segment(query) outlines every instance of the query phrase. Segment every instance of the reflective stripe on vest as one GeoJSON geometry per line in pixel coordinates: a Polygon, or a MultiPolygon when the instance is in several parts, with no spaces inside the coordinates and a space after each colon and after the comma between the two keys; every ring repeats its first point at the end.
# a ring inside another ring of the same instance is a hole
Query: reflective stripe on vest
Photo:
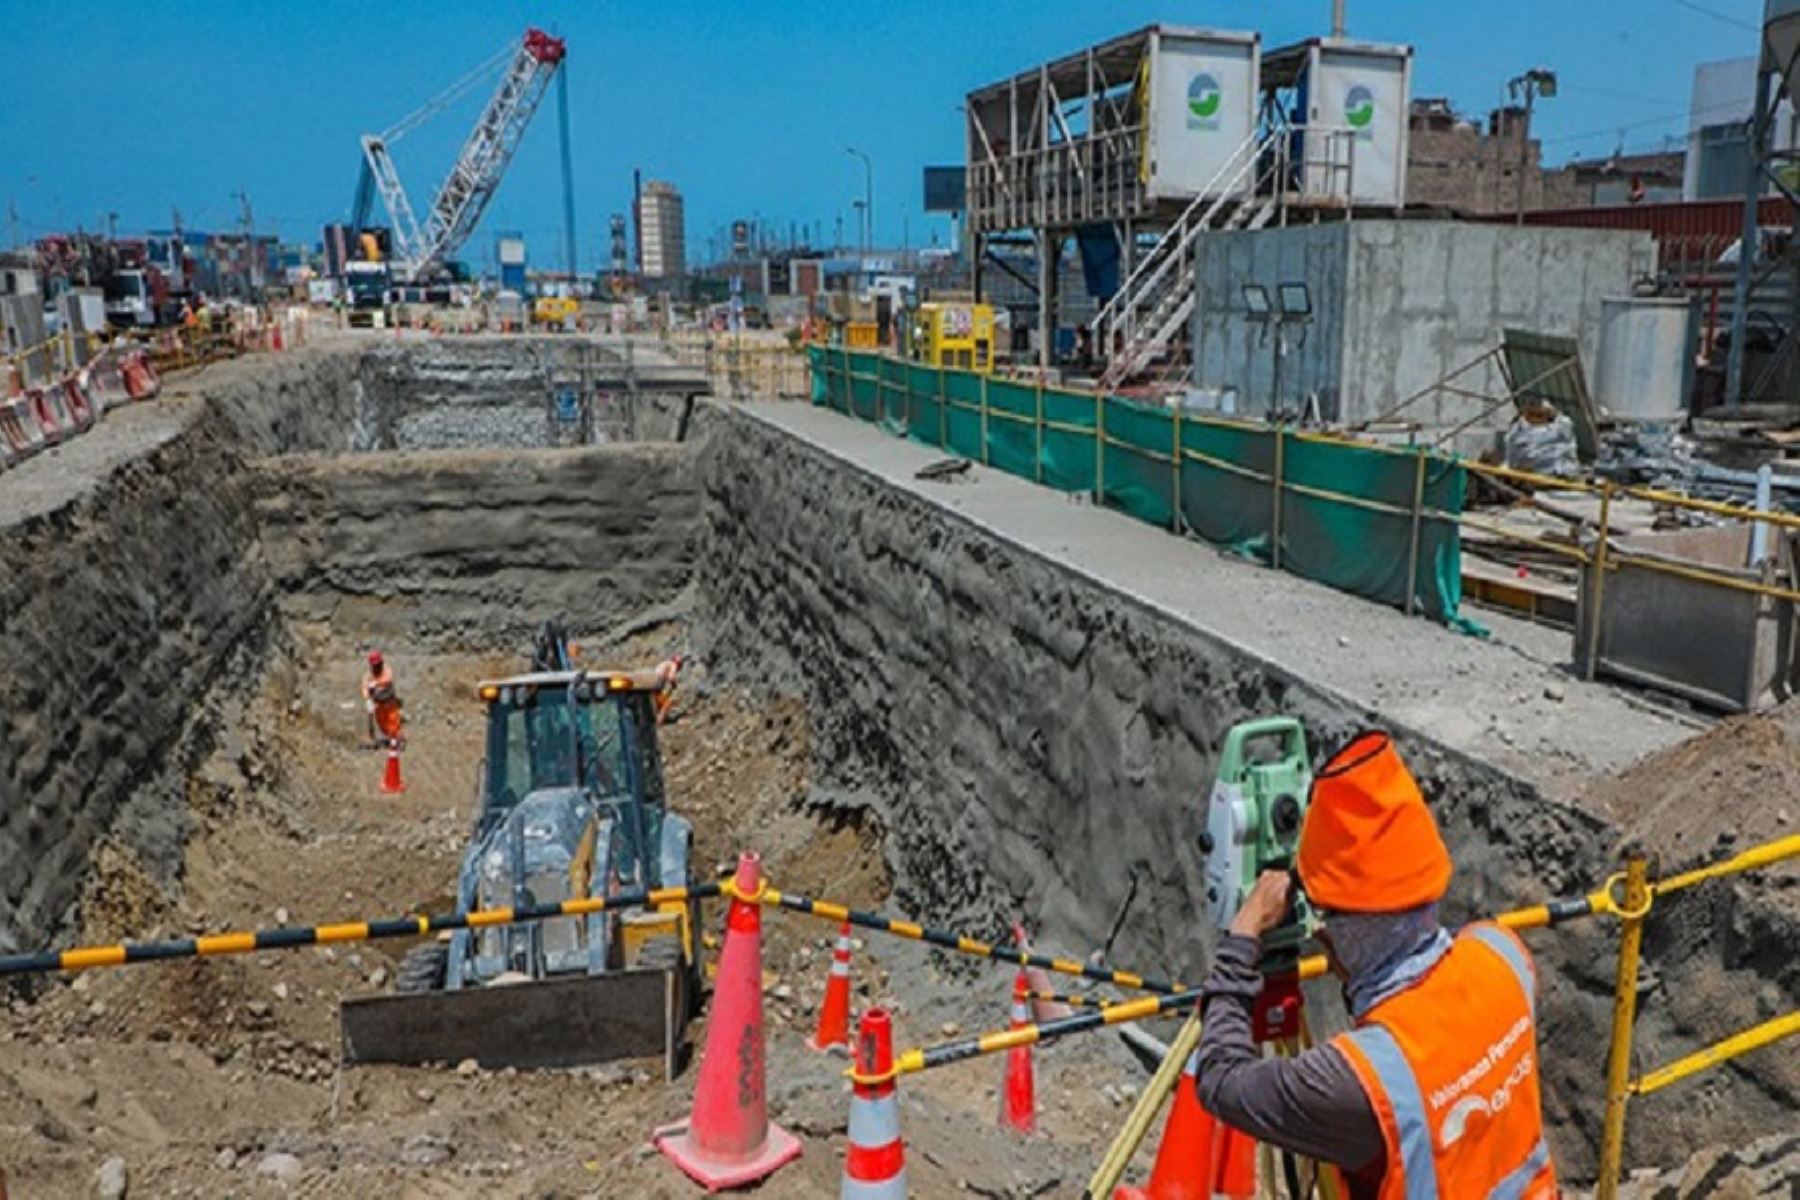
{"type": "Polygon", "coordinates": [[[1469,927],[1468,932],[1499,956],[1513,972],[1526,999],[1535,1023],[1535,976],[1518,943],[1498,926],[1481,925],[1469,927]]]}
{"type": "MultiPolygon", "coordinates": [[[[1344,1035],[1364,1057],[1386,1096],[1393,1119],[1405,1200],[1436,1200],[1439,1194],[1434,1134],[1417,1076],[1395,1037],[1380,1024],[1371,1023],[1344,1035]]],[[[1518,984],[1535,1028],[1535,975],[1523,950],[1506,931],[1494,926],[1472,926],[1463,930],[1504,962],[1518,984]]],[[[1523,1162],[1490,1190],[1491,1200],[1518,1200],[1550,1162],[1548,1148],[1541,1136],[1523,1162]]],[[[1453,1110],[1445,1123],[1460,1125],[1453,1110]]]]}
{"type": "Polygon", "coordinates": [[[1346,1035],[1366,1057],[1381,1084],[1392,1110],[1402,1162],[1400,1166],[1403,1175],[1405,1200],[1435,1200],[1438,1194],[1436,1169],[1431,1130],[1416,1077],[1396,1041],[1385,1028],[1371,1023],[1346,1035]]]}
{"type": "Polygon", "coordinates": [[[1527,1159],[1497,1185],[1490,1194],[1490,1200],[1518,1200],[1549,1162],[1549,1151],[1546,1143],[1540,1139],[1527,1159]]]}

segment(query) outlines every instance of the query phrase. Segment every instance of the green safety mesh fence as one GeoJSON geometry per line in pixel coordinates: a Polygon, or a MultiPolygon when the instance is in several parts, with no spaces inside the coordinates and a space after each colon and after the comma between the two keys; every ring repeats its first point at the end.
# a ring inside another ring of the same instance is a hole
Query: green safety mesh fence
{"type": "Polygon", "coordinates": [[[1279,529],[1279,568],[1369,598],[1404,608],[1410,576],[1415,606],[1437,620],[1475,633],[1479,628],[1459,615],[1461,592],[1459,526],[1467,475],[1457,460],[1425,452],[1365,446],[1260,425],[1177,413],[1163,406],[994,378],[833,347],[810,348],[813,401],[912,439],[1064,491],[1096,493],[1100,502],[1152,523],[1180,529],[1259,561],[1275,565],[1279,529]]]}

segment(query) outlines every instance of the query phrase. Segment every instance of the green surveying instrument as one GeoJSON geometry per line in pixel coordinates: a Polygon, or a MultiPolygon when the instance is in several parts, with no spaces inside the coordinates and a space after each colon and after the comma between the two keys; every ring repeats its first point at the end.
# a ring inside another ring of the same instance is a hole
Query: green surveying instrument
{"type": "MultiPolygon", "coordinates": [[[[1292,869],[1312,779],[1304,730],[1299,721],[1285,716],[1239,723],[1227,733],[1208,807],[1205,829],[1198,842],[1205,857],[1204,879],[1209,912],[1219,928],[1227,928],[1263,871],[1292,869]]],[[[1293,967],[1298,960],[1299,946],[1312,927],[1312,915],[1298,887],[1288,916],[1263,938],[1265,969],[1272,973],[1293,967]]]]}

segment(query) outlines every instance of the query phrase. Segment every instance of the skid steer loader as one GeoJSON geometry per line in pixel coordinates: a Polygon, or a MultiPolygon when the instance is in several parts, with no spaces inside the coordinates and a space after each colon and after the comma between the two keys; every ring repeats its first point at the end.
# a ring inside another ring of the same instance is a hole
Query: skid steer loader
{"type": "MultiPolygon", "coordinates": [[[[666,806],[652,699],[662,682],[655,671],[587,671],[574,668],[562,631],[552,623],[538,635],[530,673],[478,684],[486,715],[486,754],[481,766],[473,831],[459,873],[456,903],[459,912],[691,884],[692,824],[666,806]]],[[[455,1063],[471,1058],[484,1067],[557,1068],[660,1053],[672,1075],[685,1024],[701,993],[696,901],[659,911],[622,911],[457,931],[413,947],[396,972],[396,994],[347,999],[340,1010],[345,1062],[455,1063]]]]}

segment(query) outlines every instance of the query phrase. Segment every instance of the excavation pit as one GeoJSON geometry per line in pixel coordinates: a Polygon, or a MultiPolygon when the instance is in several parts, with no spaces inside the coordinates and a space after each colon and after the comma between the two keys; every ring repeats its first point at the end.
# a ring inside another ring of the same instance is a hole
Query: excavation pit
{"type": "MultiPolygon", "coordinates": [[[[575,447],[556,394],[569,391],[564,339],[353,340],[210,368],[0,480],[0,705],[3,709],[0,933],[12,946],[259,926],[444,909],[464,835],[480,746],[472,680],[517,667],[535,623],[564,614],[591,656],[696,655],[668,741],[672,802],[694,818],[708,864],[755,844],[780,887],[908,914],[994,939],[1023,917],[1047,947],[1167,976],[1198,979],[1211,938],[1197,907],[1197,821],[1219,741],[1232,722],[1280,709],[1302,717],[1320,747],[1372,722],[1393,727],[1438,810],[1460,868],[1450,906],[1457,917],[1593,888],[1615,869],[1626,822],[1673,866],[1793,829],[1771,806],[1731,796],[1706,820],[1673,799],[1633,807],[1596,784],[1695,732],[1612,691],[1569,681],[1523,631],[1490,646],[1249,565],[978,468],[956,485],[915,479],[932,452],[799,404],[687,407],[680,395],[591,394],[575,447]],[[360,749],[359,655],[373,643],[388,651],[409,691],[408,793],[381,797],[378,758],[360,749]]],[[[119,1152],[148,1193],[229,1188],[283,1152],[335,1191],[373,1193],[406,1184],[682,1194],[661,1164],[635,1154],[650,1128],[683,1115],[688,1094],[625,1068],[509,1077],[336,1065],[332,1021],[338,997],[384,986],[402,945],[148,966],[53,981],[12,1007],[0,1154],[20,1194],[85,1194],[102,1159],[119,1152]]],[[[949,1067],[911,1082],[906,1118],[916,1191],[1076,1192],[1145,1077],[1108,1034],[1042,1052],[1045,1141],[1019,1147],[992,1133],[998,1062],[949,1067]]],[[[1639,1056],[1656,1063],[1794,1006],[1797,904],[1791,875],[1709,886],[1653,925],[1639,1056]]],[[[785,915],[769,919],[771,1097],[809,1150],[766,1194],[810,1196],[834,1187],[846,1102],[833,1066],[800,1053],[835,931],[785,915]]],[[[1591,1175],[1615,929],[1597,922],[1538,936],[1553,1144],[1569,1178],[1591,1175]]],[[[1634,1107],[1629,1162],[1673,1166],[1697,1148],[1790,1128],[1800,1068],[1778,1048],[1634,1107]]],[[[862,1002],[892,1002],[908,1044],[1003,1025],[1007,973],[937,960],[904,943],[870,942],[856,955],[862,1002]]],[[[597,344],[588,366],[620,358],[621,344],[597,344]]]]}

